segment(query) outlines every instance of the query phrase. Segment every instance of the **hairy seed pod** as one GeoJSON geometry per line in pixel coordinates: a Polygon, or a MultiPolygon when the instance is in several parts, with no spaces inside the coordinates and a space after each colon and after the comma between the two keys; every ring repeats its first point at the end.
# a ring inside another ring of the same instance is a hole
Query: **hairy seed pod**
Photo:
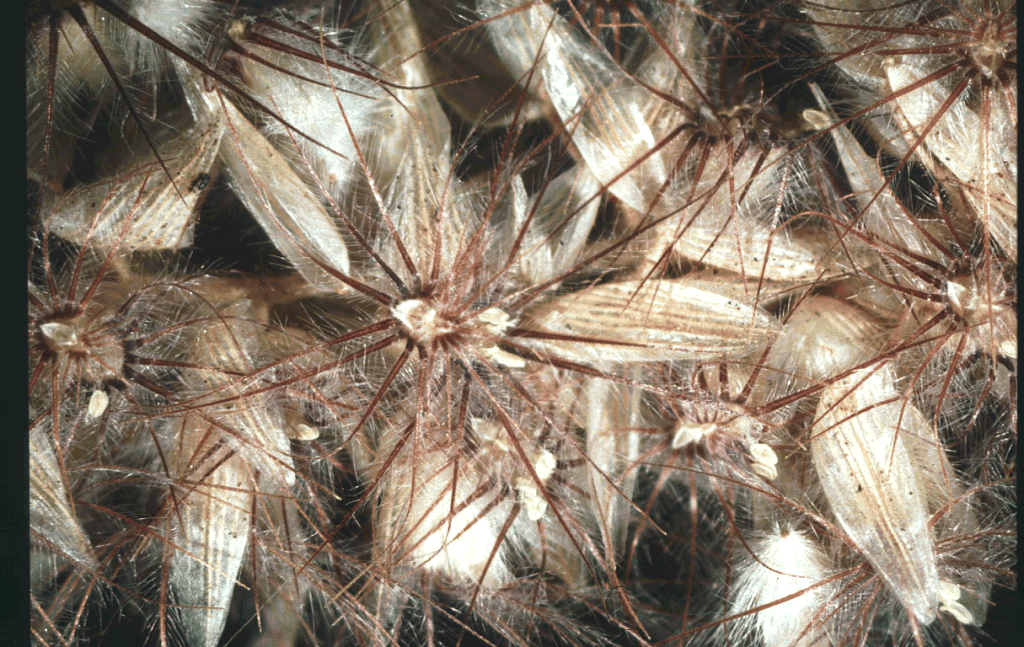
{"type": "Polygon", "coordinates": [[[935,619],[939,607],[937,562],[925,504],[925,495],[920,486],[914,465],[901,437],[901,410],[890,369],[880,366],[860,370],[828,386],[822,393],[811,434],[811,451],[816,471],[833,512],[859,552],[864,555],[911,615],[926,626],[935,619]]]}
{"type": "Polygon", "coordinates": [[[98,564],[89,541],[69,504],[69,493],[44,425],[37,424],[29,432],[30,477],[29,488],[30,529],[35,537],[33,543],[38,542],[49,550],[57,551],[78,567],[92,570],[97,568],[98,564]]]}
{"type": "Polygon", "coordinates": [[[575,361],[592,362],[640,362],[663,358],[692,359],[713,359],[743,355],[770,342],[778,332],[778,323],[765,312],[749,304],[727,298],[716,293],[712,284],[683,280],[662,280],[645,282],[619,282],[598,285],[554,299],[530,311],[521,326],[532,338],[529,344],[575,361]],[[687,310],[679,310],[677,304],[688,304],[687,310]]]}
{"type": "Polygon", "coordinates": [[[169,553],[169,582],[177,603],[181,606],[181,624],[190,644],[199,647],[215,647],[225,624],[236,581],[250,535],[251,516],[257,477],[241,455],[224,442],[217,427],[198,415],[189,415],[177,422],[172,422],[170,431],[175,437],[173,472],[176,482],[169,490],[165,515],[167,530],[165,550],[169,553]]]}
{"type": "Polygon", "coordinates": [[[740,619],[729,629],[733,639],[739,641],[750,640],[753,634],[760,634],[766,647],[823,647],[834,644],[827,619],[830,599],[836,588],[835,583],[827,583],[827,578],[832,567],[826,554],[813,538],[795,530],[775,531],[751,544],[752,554],[739,575],[730,602],[730,611],[734,614],[760,608],[756,613],[740,619]]]}
{"type": "Polygon", "coordinates": [[[269,406],[263,377],[253,373],[263,353],[258,332],[264,324],[254,319],[254,303],[247,299],[227,305],[197,333],[190,358],[194,367],[181,371],[186,390],[196,395],[182,403],[186,409],[195,409],[210,428],[241,456],[251,474],[261,473],[267,488],[287,491],[296,481],[283,415],[280,410],[269,406]]]}
{"type": "Polygon", "coordinates": [[[158,143],[155,150],[146,149],[142,155],[127,162],[108,177],[73,189],[62,195],[45,194],[42,207],[44,228],[66,240],[100,249],[117,249],[122,252],[186,248],[192,244],[196,212],[214,172],[213,168],[225,129],[224,118],[218,114],[200,114],[195,121],[158,143]]]}
{"type": "Polygon", "coordinates": [[[334,222],[315,195],[297,175],[282,154],[274,148],[237,108],[216,93],[203,93],[202,97],[210,113],[223,112],[227,130],[220,151],[225,167],[241,199],[269,236],[309,283],[325,291],[338,290],[339,284],[332,272],[347,273],[350,269],[347,247],[334,222]]]}

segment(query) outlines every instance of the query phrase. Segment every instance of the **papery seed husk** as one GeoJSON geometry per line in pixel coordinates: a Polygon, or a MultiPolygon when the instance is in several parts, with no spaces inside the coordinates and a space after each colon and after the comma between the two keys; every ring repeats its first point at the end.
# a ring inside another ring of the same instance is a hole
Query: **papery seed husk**
{"type": "MultiPolygon", "coordinates": [[[[451,271],[462,245],[470,238],[476,220],[466,187],[454,172],[451,156],[451,126],[435,93],[395,88],[390,101],[382,102],[374,118],[374,129],[379,139],[375,145],[379,152],[374,162],[374,177],[379,187],[390,187],[388,203],[382,206],[394,220],[398,241],[405,247],[418,275],[422,277],[430,276],[436,270],[443,274],[451,271]],[[441,265],[434,269],[435,260],[441,265]]],[[[418,31],[409,4],[382,2],[370,28],[375,44],[373,59],[399,86],[410,87],[424,86],[431,82],[418,31]]],[[[385,259],[392,267],[406,269],[405,259],[399,255],[394,235],[381,224],[380,237],[385,259]]]]}
{"type": "Polygon", "coordinates": [[[714,284],[713,291],[736,301],[752,303],[767,309],[775,309],[784,300],[791,297],[799,297],[815,286],[813,282],[796,280],[788,281],[767,281],[758,276],[744,276],[728,272],[715,268],[706,268],[687,272],[686,279],[714,284]]]}
{"type": "Polygon", "coordinates": [[[485,129],[507,127],[541,118],[545,106],[536,98],[527,97],[522,105],[512,100],[495,107],[495,97],[503,95],[515,87],[516,81],[501,62],[491,43],[470,33],[452,39],[453,32],[464,27],[462,19],[449,10],[448,2],[439,1],[409,3],[415,16],[421,42],[431,44],[430,55],[427,60],[430,77],[440,97],[467,123],[475,123],[485,129]],[[471,55],[465,55],[471,46],[471,55]]]}
{"type": "MultiPolygon", "coordinates": [[[[740,140],[709,144],[706,159],[700,149],[692,153],[683,173],[659,199],[657,205],[640,210],[634,208],[623,211],[633,227],[645,226],[659,216],[671,215],[656,225],[648,245],[649,263],[657,262],[669,250],[673,258],[709,265],[745,276],[784,281],[819,278],[840,269],[835,263],[827,263],[831,241],[820,231],[806,226],[798,230],[774,226],[764,218],[781,206],[784,188],[780,166],[795,157],[784,145],[765,148],[749,146],[736,158],[740,140]],[[698,170],[698,162],[703,164],[699,176],[693,176],[698,170]]],[[[788,172],[794,185],[800,171],[793,170],[788,172]]]]}
{"type": "Polygon", "coordinates": [[[38,534],[49,546],[63,554],[80,568],[96,569],[98,565],[91,545],[69,504],[68,492],[49,438],[44,425],[37,424],[29,431],[29,506],[31,531],[38,534]]]}
{"type": "MultiPolygon", "coordinates": [[[[634,163],[655,147],[656,140],[643,115],[642,99],[651,96],[648,92],[615,68],[610,60],[597,53],[572,32],[564,20],[548,6],[540,4],[487,24],[501,59],[524,85],[535,62],[538,66],[533,75],[533,83],[540,83],[553,107],[594,176],[624,203],[644,212],[667,177],[666,165],[660,153],[653,154],[635,169],[624,173],[634,163]]],[[[500,0],[488,0],[480,5],[482,15],[492,17],[523,3],[500,0]]]]}
{"type": "Polygon", "coordinates": [[[700,95],[707,90],[700,85],[706,72],[707,41],[704,29],[699,25],[699,14],[684,4],[666,4],[662,6],[652,22],[659,35],[667,46],[668,50],[659,45],[651,48],[651,52],[638,68],[636,76],[647,85],[675,98],[678,102],[667,101],[647,91],[647,101],[640,101],[645,123],[651,124],[656,140],[660,141],[682,122],[694,121],[704,99],[700,95]],[[689,110],[681,109],[680,103],[689,110]]]}
{"type": "Polygon", "coordinates": [[[261,616],[262,630],[258,638],[251,643],[252,647],[273,647],[295,643],[304,623],[302,611],[305,600],[311,589],[311,569],[302,569],[301,565],[308,559],[306,526],[303,522],[295,499],[287,497],[266,497],[256,502],[257,513],[255,527],[261,534],[260,542],[249,550],[257,551],[258,572],[248,574],[258,589],[258,597],[262,601],[261,616]]]}
{"type": "Polygon", "coordinates": [[[500,546],[488,565],[491,553],[499,542],[499,532],[509,515],[510,501],[500,502],[489,510],[498,495],[488,485],[479,467],[464,457],[457,463],[443,451],[423,452],[413,458],[405,447],[399,460],[389,467],[374,521],[375,533],[374,560],[442,574],[463,585],[478,583],[491,590],[508,582],[511,576],[504,548],[500,546]]]}
{"type": "Polygon", "coordinates": [[[767,376],[773,383],[773,394],[779,398],[852,368],[878,351],[881,329],[871,316],[859,307],[828,296],[813,296],[798,302],[796,309],[786,317],[784,327],[774,343],[766,364],[772,369],[767,376]]]}
{"type": "Polygon", "coordinates": [[[671,359],[715,359],[740,356],[770,342],[779,331],[779,322],[758,307],[715,293],[715,284],[678,279],[675,280],[628,281],[603,284],[558,297],[529,311],[521,323],[521,330],[535,333],[555,335],[561,338],[530,338],[528,344],[572,361],[595,362],[644,362],[671,359]]]}
{"type": "MultiPolygon", "coordinates": [[[[73,162],[77,142],[86,135],[93,122],[77,118],[74,112],[76,105],[84,100],[96,101],[110,82],[110,76],[82,29],[72,16],[64,12],[53,26],[44,18],[30,26],[26,43],[26,88],[27,144],[29,177],[36,175],[44,181],[62,182],[73,162]],[[49,43],[52,29],[57,29],[59,36],[53,79],[53,95],[49,97],[49,43]],[[46,125],[52,115],[54,125],[50,134],[51,140],[47,158],[42,159],[46,125]]],[[[126,51],[115,33],[117,29],[105,12],[92,2],[78,2],[78,6],[89,24],[94,37],[102,44],[108,60],[116,70],[124,70],[126,51]]]]}
{"type": "Polygon", "coordinates": [[[182,371],[183,382],[197,395],[197,401],[190,403],[210,419],[227,429],[217,428],[228,444],[238,452],[252,469],[258,469],[266,482],[284,490],[294,484],[295,477],[284,417],[279,408],[271,405],[270,394],[263,392],[246,395],[247,391],[265,391],[267,375],[238,378],[238,374],[248,376],[254,371],[261,352],[260,332],[264,325],[255,320],[254,303],[248,300],[243,300],[225,307],[197,336],[193,344],[190,359],[193,364],[205,368],[190,368],[182,371]]]}
{"type": "Polygon", "coordinates": [[[195,124],[157,144],[157,151],[147,148],[144,154],[121,167],[111,175],[93,183],[75,188],[63,195],[45,194],[42,210],[44,228],[69,241],[102,249],[118,248],[125,251],[141,251],[185,248],[192,245],[196,211],[214,172],[214,164],[225,130],[224,119],[218,114],[198,115],[195,124]]]}
{"type": "Polygon", "coordinates": [[[929,527],[925,496],[897,425],[901,407],[889,368],[876,366],[857,371],[825,388],[818,406],[810,440],[811,454],[826,497],[835,516],[853,542],[853,548],[863,555],[911,615],[924,625],[935,619],[939,602],[937,560],[929,527]],[[896,401],[878,404],[891,398],[896,401]]]}
{"type": "MultiPolygon", "coordinates": [[[[272,109],[275,115],[295,129],[288,128],[274,118],[268,120],[264,133],[284,150],[303,157],[331,193],[344,194],[350,187],[352,173],[359,170],[359,161],[356,148],[367,149],[375,122],[373,118],[378,106],[387,96],[379,84],[356,73],[369,74],[367,65],[355,57],[315,44],[281,30],[262,26],[252,41],[232,34],[246,54],[236,56],[236,68],[253,97],[272,109]],[[320,59],[326,54],[329,60],[310,62],[292,50],[320,59]],[[276,43],[273,47],[259,43],[261,38],[276,43]],[[347,70],[331,69],[330,64],[345,66],[347,70]]],[[[284,29],[302,29],[285,20],[284,29]]],[[[311,33],[311,37],[328,37],[329,34],[311,33]]],[[[304,170],[302,161],[296,159],[297,168],[304,170]]]]}
{"type": "MultiPolygon", "coordinates": [[[[947,457],[948,451],[932,424],[913,403],[907,402],[901,412],[901,437],[918,479],[919,488],[924,492],[929,516],[942,511],[942,515],[934,521],[933,532],[937,541],[956,536],[971,536],[982,531],[975,509],[977,502],[976,496],[965,496],[965,484],[947,457]]],[[[984,572],[976,569],[957,578],[961,583],[957,600],[968,613],[973,624],[982,625],[987,614],[992,586],[984,572]]],[[[984,549],[980,546],[969,546],[958,558],[981,564],[985,562],[984,549]]],[[[951,582],[942,582],[947,587],[957,587],[951,582]]]]}
{"type": "Polygon", "coordinates": [[[821,129],[832,127],[831,134],[858,206],[857,223],[859,227],[889,243],[899,245],[907,251],[924,256],[938,262],[944,260],[935,244],[925,234],[944,242],[944,231],[948,236],[948,230],[936,220],[930,223],[913,218],[907,208],[900,204],[879,167],[878,161],[869,157],[846,125],[834,125],[839,121],[824,95],[815,84],[810,87],[824,113],[817,125],[821,129]]]}
{"type": "Polygon", "coordinates": [[[225,624],[236,580],[249,539],[254,491],[252,468],[227,445],[220,443],[218,431],[200,417],[193,415],[172,423],[177,432],[175,476],[182,481],[173,486],[173,495],[168,500],[167,521],[170,556],[170,582],[179,610],[183,629],[191,645],[198,647],[214,647],[218,643],[225,624]]]}
{"type": "Polygon", "coordinates": [[[305,185],[282,154],[274,148],[241,112],[228,101],[210,93],[204,93],[203,98],[211,111],[223,111],[226,116],[227,132],[220,148],[225,167],[241,200],[277,247],[311,285],[325,291],[337,291],[341,283],[331,272],[349,273],[350,267],[347,247],[334,222],[309,187],[305,185]]]}
{"type": "Polygon", "coordinates": [[[633,469],[640,452],[639,415],[640,392],[635,389],[617,387],[605,380],[589,379],[585,385],[586,409],[586,445],[588,457],[587,468],[591,498],[590,511],[599,529],[607,559],[612,563],[619,558],[625,546],[628,516],[639,470],[633,469]]]}
{"type": "Polygon", "coordinates": [[[598,214],[600,200],[596,198],[599,188],[597,181],[584,165],[577,165],[552,180],[542,192],[529,201],[518,175],[513,181],[513,195],[521,191],[522,196],[515,195],[506,202],[512,203],[513,216],[499,219],[495,225],[494,245],[498,262],[504,263],[520,232],[526,231],[518,251],[515,266],[526,286],[544,283],[571,270],[583,254],[598,214]],[[532,214],[532,221],[526,221],[532,214]]]}
{"type": "MultiPolygon", "coordinates": [[[[995,121],[996,131],[980,136],[988,127],[975,112],[966,105],[965,96],[957,97],[947,110],[939,111],[949,96],[942,83],[933,81],[896,98],[897,116],[911,145],[931,126],[915,153],[923,165],[955,195],[962,195],[983,227],[1011,258],[1017,255],[1017,207],[1016,136],[1003,136],[1002,125],[995,121]]],[[[895,93],[909,87],[930,73],[926,66],[893,58],[886,60],[884,66],[890,90],[895,93]]]]}

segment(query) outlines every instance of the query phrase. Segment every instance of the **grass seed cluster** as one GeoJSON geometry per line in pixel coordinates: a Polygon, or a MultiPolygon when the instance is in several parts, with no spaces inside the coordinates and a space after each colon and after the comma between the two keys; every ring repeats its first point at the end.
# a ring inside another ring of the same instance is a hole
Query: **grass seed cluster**
{"type": "Polygon", "coordinates": [[[1001,629],[993,623],[1015,581],[1017,170],[1016,6],[1003,0],[794,0],[786,3],[679,0],[361,0],[357,1],[71,0],[31,4],[26,23],[29,202],[29,413],[32,637],[35,645],[286,646],[353,645],[762,645],[766,647],[993,644],[1001,629]]]}

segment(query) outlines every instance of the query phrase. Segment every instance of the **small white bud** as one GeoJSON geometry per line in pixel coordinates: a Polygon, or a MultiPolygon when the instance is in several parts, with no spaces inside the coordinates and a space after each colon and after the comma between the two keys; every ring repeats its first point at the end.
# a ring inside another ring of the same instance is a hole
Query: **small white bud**
{"type": "Polygon", "coordinates": [[[504,311],[496,307],[492,307],[485,310],[477,315],[475,319],[483,324],[487,332],[495,336],[502,336],[515,325],[515,321],[504,311]]]}
{"type": "Polygon", "coordinates": [[[533,479],[529,477],[518,477],[515,482],[516,489],[519,495],[519,499],[526,511],[527,517],[532,521],[537,521],[543,518],[546,513],[547,507],[547,502],[540,491],[533,479]]]}
{"type": "Polygon", "coordinates": [[[554,455],[549,451],[545,449],[541,449],[538,455],[533,461],[533,465],[538,477],[541,481],[546,481],[554,472],[557,465],[557,461],[554,455]]]}
{"type": "Polygon", "coordinates": [[[86,413],[89,418],[97,418],[107,409],[109,402],[109,398],[104,390],[97,389],[91,394],[86,413]]]}
{"type": "Polygon", "coordinates": [[[769,445],[762,443],[755,443],[750,448],[750,452],[756,462],[769,466],[774,466],[778,464],[778,457],[774,450],[769,445]]]}
{"type": "Polygon", "coordinates": [[[963,605],[958,602],[949,602],[939,604],[939,610],[947,613],[955,618],[959,623],[967,625],[974,624],[974,619],[972,614],[963,605]]]}
{"type": "Polygon", "coordinates": [[[712,422],[706,423],[694,423],[684,420],[680,420],[677,424],[672,437],[671,446],[672,449],[678,449],[694,443],[698,443],[704,438],[715,431],[717,424],[712,422]]]}
{"type": "Polygon", "coordinates": [[[40,325],[39,328],[47,344],[52,350],[57,351],[64,350],[75,346],[80,343],[76,327],[62,322],[48,322],[40,325]]]}
{"type": "Polygon", "coordinates": [[[302,441],[307,441],[316,440],[320,435],[319,430],[311,426],[303,423],[288,427],[289,437],[292,439],[302,441]]]}

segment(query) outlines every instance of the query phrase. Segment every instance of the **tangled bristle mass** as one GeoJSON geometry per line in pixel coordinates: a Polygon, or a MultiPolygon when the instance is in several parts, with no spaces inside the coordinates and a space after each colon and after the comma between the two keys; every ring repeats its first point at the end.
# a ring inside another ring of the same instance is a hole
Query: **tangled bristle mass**
{"type": "Polygon", "coordinates": [[[36,645],[283,646],[955,646],[1007,644],[1019,626],[1016,552],[1017,376],[1017,5],[1003,0],[792,0],[786,3],[685,0],[355,0],[351,1],[73,0],[34,4],[27,14],[30,633],[36,645]]]}

